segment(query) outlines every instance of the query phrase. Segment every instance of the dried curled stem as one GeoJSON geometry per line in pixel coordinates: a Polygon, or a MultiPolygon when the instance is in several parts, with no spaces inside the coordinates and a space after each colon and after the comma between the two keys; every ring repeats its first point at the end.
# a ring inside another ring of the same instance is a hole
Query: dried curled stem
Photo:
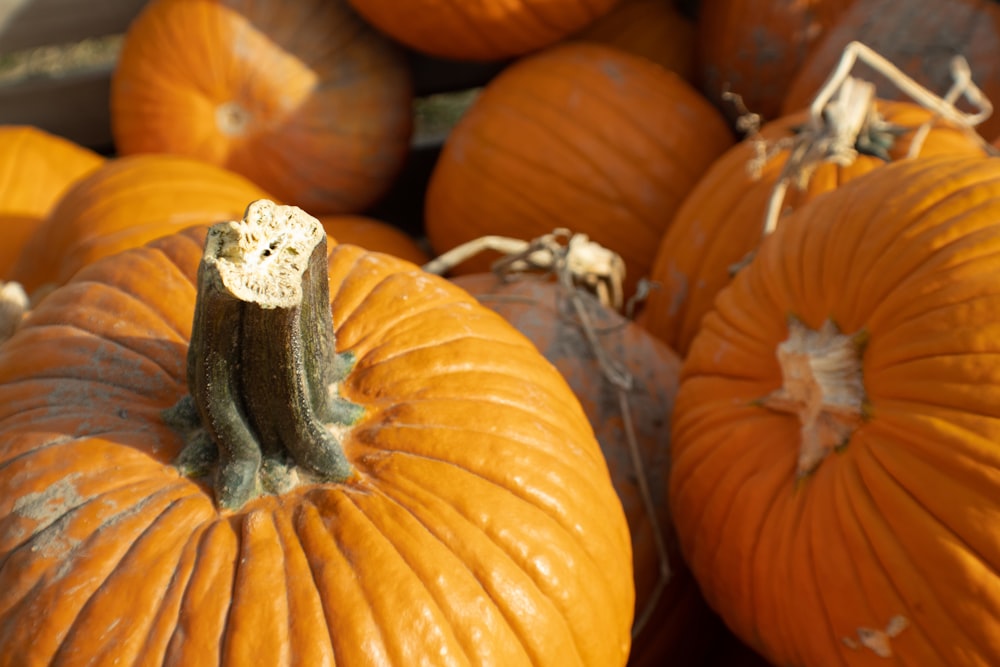
{"type": "Polygon", "coordinates": [[[592,293],[606,306],[619,310],[623,307],[623,283],[625,275],[625,263],[618,254],[590,240],[588,236],[561,228],[530,241],[495,235],[481,237],[460,245],[434,259],[422,267],[427,272],[442,275],[468,259],[484,251],[496,251],[505,255],[492,264],[492,271],[502,278],[509,274],[536,271],[551,273],[577,287],[582,287],[592,293]]]}
{"type": "MultiPolygon", "coordinates": [[[[940,97],[915,81],[884,57],[862,43],[854,41],[846,46],[837,66],[812,101],[805,124],[794,136],[768,142],[758,136],[760,117],[742,108],[744,126],[755,143],[756,157],[747,165],[751,176],[758,177],[764,165],[780,152],[787,150],[789,154],[773,187],[762,228],[763,238],[772,233],[778,224],[788,187],[804,188],[817,168],[827,161],[844,166],[853,164],[860,150],[889,160],[885,147],[894,136],[913,132],[907,158],[919,154],[925,138],[935,122],[944,119],[963,129],[982,143],[984,150],[990,151],[992,147],[976,133],[975,128],[992,114],[992,104],[973,81],[968,63],[960,54],[951,59],[953,85],[940,97]],[[913,101],[933,112],[931,118],[916,127],[902,127],[887,122],[876,112],[876,85],[850,75],[851,71],[860,60],[884,76],[913,101]],[[970,114],[955,106],[959,98],[963,98],[976,110],[970,114]]],[[[749,261],[748,257],[733,267],[734,272],[749,261]]],[[[729,98],[741,108],[741,103],[735,95],[729,98]]]]}

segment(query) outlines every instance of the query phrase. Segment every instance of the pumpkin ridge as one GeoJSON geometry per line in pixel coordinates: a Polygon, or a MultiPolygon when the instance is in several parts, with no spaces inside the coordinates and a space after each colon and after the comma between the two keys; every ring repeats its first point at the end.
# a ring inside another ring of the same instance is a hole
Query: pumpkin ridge
{"type": "MultiPolygon", "coordinates": [[[[132,540],[128,549],[89,598],[83,603],[65,632],[52,658],[55,664],[79,653],[73,644],[81,643],[88,644],[90,640],[86,630],[81,628],[90,614],[97,614],[98,618],[95,622],[101,624],[101,615],[109,611],[101,603],[102,599],[112,596],[116,602],[127,600],[134,603],[136,599],[131,595],[115,595],[111,591],[122,588],[114,583],[116,578],[130,574],[132,570],[126,563],[136,558],[135,554],[151,547],[147,542],[151,532],[161,525],[171,526],[174,512],[186,498],[182,496],[171,501],[156,514],[144,530],[132,540]],[[100,611],[90,611],[98,604],[100,611]],[[75,638],[82,633],[82,639],[75,638]]],[[[123,625],[118,622],[121,618],[109,617],[106,626],[100,628],[105,636],[110,634],[119,636],[114,648],[116,660],[123,658],[135,660],[138,647],[132,647],[131,656],[121,655],[128,641],[124,641],[129,635],[150,638],[149,626],[155,621],[155,612],[148,614],[128,614],[126,637],[121,637],[121,631],[113,632],[123,625]]],[[[153,578],[153,565],[158,558],[172,551],[178,542],[186,542],[185,526],[174,526],[170,539],[158,530],[155,535],[156,547],[161,547],[161,541],[172,539],[172,543],[161,553],[142,559],[141,577],[145,584],[140,590],[145,593],[149,590],[149,583],[153,578]]]]}
{"type": "MultiPolygon", "coordinates": [[[[920,572],[919,559],[911,558],[911,551],[902,542],[882,513],[881,505],[870,492],[870,479],[863,480],[865,467],[857,466],[858,474],[854,479],[857,488],[855,494],[847,494],[851,505],[865,500],[869,505],[868,512],[855,511],[856,522],[858,529],[870,547],[871,553],[885,575],[886,580],[897,599],[902,611],[910,611],[907,599],[897,583],[897,578],[904,578],[899,573],[901,564],[907,565],[911,571],[920,572]],[[882,539],[881,547],[873,538],[877,536],[882,539]],[[878,525],[871,528],[873,522],[878,525]]],[[[927,586],[922,589],[936,599],[935,603],[940,605],[947,596],[939,594],[933,587],[927,586]]],[[[904,615],[908,622],[919,629],[922,615],[912,613],[904,615]]],[[[947,661],[944,655],[932,641],[925,643],[936,653],[944,665],[947,661]]],[[[950,619],[948,614],[941,614],[935,618],[934,623],[947,623],[950,619]]],[[[955,623],[947,634],[963,634],[955,623]]],[[[936,573],[930,571],[929,577],[918,580],[932,581],[936,573]]],[[[920,636],[926,638],[933,636],[933,633],[921,632],[920,636]]]]}
{"type": "MultiPolygon", "coordinates": [[[[346,499],[353,504],[358,513],[398,556],[403,562],[415,572],[419,571],[419,558],[413,558],[413,554],[404,549],[392,538],[396,531],[390,530],[375,521],[376,513],[367,510],[361,506],[355,494],[345,494],[346,499]]],[[[380,484],[374,491],[374,495],[391,505],[415,522],[420,527],[436,542],[440,544],[448,551],[453,554],[456,562],[463,565],[465,570],[478,582],[479,580],[472,568],[457,555],[432,529],[432,525],[423,520],[403,503],[399,502],[385,491],[385,479],[380,477],[380,484]]],[[[444,616],[454,609],[454,604],[447,604],[447,600],[441,598],[441,592],[428,585],[424,578],[415,577],[444,616]]],[[[472,664],[473,653],[467,645],[468,637],[452,628],[452,638],[457,640],[465,653],[464,657],[472,664]]]]}
{"type": "MultiPolygon", "coordinates": [[[[475,520],[457,503],[449,502],[445,496],[427,492],[412,475],[395,475],[396,483],[379,478],[384,489],[394,489],[405,496],[421,498],[419,507],[425,507],[429,496],[440,507],[456,514],[475,534],[481,538],[492,552],[490,556],[491,561],[499,555],[509,564],[508,571],[519,574],[549,603],[548,618],[556,618],[565,632],[569,630],[564,609],[547,593],[540,587],[535,577],[519,560],[509,545],[497,540],[498,536],[475,520]],[[406,487],[411,487],[417,493],[407,493],[406,487]]],[[[474,580],[479,584],[514,634],[520,639],[528,639],[531,635],[513,613],[511,602],[502,595],[504,585],[490,582],[490,577],[479,576],[469,568],[474,580]]],[[[468,530],[462,531],[462,535],[453,534],[450,541],[434,529],[434,523],[421,520],[435,540],[444,544],[449,551],[455,553],[455,540],[462,546],[468,541],[468,530]]],[[[537,666],[545,664],[531,648],[530,642],[525,641],[524,651],[531,653],[531,664],[537,666]]],[[[467,556],[458,560],[468,563],[471,559],[467,556]]],[[[396,503],[401,501],[391,496],[386,496],[396,503]]],[[[557,521],[554,517],[545,513],[550,520],[557,521]]],[[[521,498],[527,504],[531,504],[527,499],[521,498]]],[[[575,542],[576,537],[567,532],[575,542]]],[[[490,487],[498,486],[490,481],[490,487]]],[[[539,506],[530,509],[543,510],[539,506]]]]}
{"type": "MultiPolygon", "coordinates": [[[[93,532],[83,541],[72,542],[72,538],[58,533],[75,519],[77,514],[107,502],[106,496],[151,486],[152,491],[144,496],[139,505],[129,506],[105,517],[102,528],[135,516],[150,505],[183,491],[187,485],[176,483],[171,486],[162,486],[154,479],[116,488],[107,494],[102,494],[102,500],[91,498],[69,509],[41,530],[32,534],[30,538],[8,553],[0,564],[0,577],[13,558],[27,551],[44,554],[46,549],[63,549],[66,553],[36,573],[35,581],[16,603],[9,605],[0,603],[0,611],[9,614],[14,607],[21,608],[37,601],[38,589],[49,588],[51,596],[58,594],[51,591],[51,585],[69,575],[81,552],[91,548],[95,541],[108,540],[107,532],[93,532]]],[[[101,588],[102,582],[93,583],[88,599],[101,588]]],[[[116,564],[108,568],[108,574],[114,570],[116,564]]],[[[0,644],[5,639],[0,635],[0,644]]],[[[56,558],[54,553],[50,558],[56,558]]]]}
{"type": "Polygon", "coordinates": [[[204,522],[199,526],[195,527],[193,532],[184,540],[178,554],[177,564],[170,580],[166,585],[164,594],[158,609],[152,613],[154,617],[151,626],[151,630],[140,648],[139,656],[157,656],[160,661],[164,662],[164,656],[168,655],[173,633],[168,629],[178,627],[181,609],[190,580],[198,564],[197,559],[198,545],[203,534],[207,529],[209,522],[204,522]],[[158,640],[158,647],[154,645],[154,639],[158,640]]]}

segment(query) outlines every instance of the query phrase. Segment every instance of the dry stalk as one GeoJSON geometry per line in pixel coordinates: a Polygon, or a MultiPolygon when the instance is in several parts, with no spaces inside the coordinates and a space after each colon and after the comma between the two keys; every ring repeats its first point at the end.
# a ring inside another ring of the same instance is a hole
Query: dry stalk
{"type": "MultiPolygon", "coordinates": [[[[755,144],[756,156],[747,166],[752,177],[758,177],[764,165],[778,153],[787,149],[789,154],[772,189],[762,228],[762,238],[772,233],[778,224],[787,190],[793,186],[803,190],[818,166],[828,162],[847,166],[856,160],[860,140],[867,136],[890,136],[913,132],[907,158],[918,154],[928,133],[936,121],[943,118],[974,136],[988,152],[990,146],[974,129],[992,114],[992,104],[973,81],[968,63],[961,55],[953,56],[951,63],[953,84],[943,96],[939,96],[915,81],[887,59],[863,43],[855,41],[846,46],[837,65],[811,103],[805,125],[793,136],[769,142],[756,136],[759,129],[759,117],[747,112],[745,123],[755,144]],[[914,102],[931,111],[933,115],[918,127],[902,127],[884,121],[875,110],[876,89],[874,84],[850,75],[857,62],[864,63],[882,75],[914,102]],[[961,96],[976,109],[971,113],[960,110],[955,104],[961,96]]],[[[889,159],[883,148],[876,143],[863,147],[876,155],[889,159]]],[[[749,256],[731,267],[734,273],[749,261],[749,256]]]]}

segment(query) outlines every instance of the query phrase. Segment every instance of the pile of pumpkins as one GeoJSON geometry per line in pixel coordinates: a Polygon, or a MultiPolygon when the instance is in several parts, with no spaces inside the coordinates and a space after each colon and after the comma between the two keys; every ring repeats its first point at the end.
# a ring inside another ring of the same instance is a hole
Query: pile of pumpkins
{"type": "Polygon", "coordinates": [[[1000,319],[1000,122],[989,101],[1000,99],[1000,5],[972,0],[525,0],[443,3],[436,0],[150,0],[126,33],[109,100],[116,153],[109,157],[29,126],[0,128],[0,664],[660,666],[1000,665],[1000,319]],[[404,48],[447,60],[505,63],[451,130],[429,177],[418,236],[368,214],[397,180],[412,148],[414,93],[404,48]]]}

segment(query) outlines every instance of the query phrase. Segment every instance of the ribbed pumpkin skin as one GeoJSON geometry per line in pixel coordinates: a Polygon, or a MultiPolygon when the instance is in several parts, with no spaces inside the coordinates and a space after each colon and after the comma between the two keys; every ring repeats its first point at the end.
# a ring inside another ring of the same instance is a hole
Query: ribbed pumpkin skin
{"type": "Polygon", "coordinates": [[[248,202],[272,196],[240,175],[191,158],[158,154],[114,158],[73,185],[27,242],[20,258],[10,274],[30,292],[44,286],[63,284],[80,268],[88,263],[126,248],[135,247],[188,226],[210,224],[224,220],[239,219],[248,202]]]}
{"type": "MultiPolygon", "coordinates": [[[[651,291],[636,321],[685,356],[705,313],[711,309],[716,295],[731,279],[731,267],[760,244],[769,198],[776,181],[789,158],[789,150],[782,150],[766,163],[756,179],[748,173],[747,166],[755,157],[754,144],[745,141],[733,147],[714,163],[683,204],[660,241],[650,277],[659,287],[651,291]]],[[[795,209],[817,196],[887,164],[883,159],[860,153],[852,164],[842,167],[828,161],[817,168],[804,189],[789,187],[784,202],[785,207],[795,209]]],[[[948,154],[983,155],[986,150],[976,136],[936,119],[918,154],[923,157],[948,154]]],[[[901,126],[915,128],[933,118],[931,112],[912,103],[878,100],[877,105],[880,115],[888,122],[901,126]]],[[[762,126],[760,136],[768,142],[795,136],[795,128],[806,121],[805,111],[785,116],[762,126]]],[[[913,133],[900,135],[888,150],[889,159],[900,160],[907,156],[913,133]]]]}
{"type": "Polygon", "coordinates": [[[256,2],[252,0],[153,0],[130,26],[112,82],[111,107],[113,136],[120,154],[163,152],[191,156],[239,172],[289,204],[300,206],[312,214],[358,212],[374,202],[392,183],[408,151],[412,126],[410,74],[399,50],[361,21],[342,0],[299,0],[295,2],[256,2]],[[235,104],[248,118],[242,123],[224,110],[235,104]]]}
{"type": "Polygon", "coordinates": [[[442,2],[438,0],[410,0],[404,3],[393,0],[348,0],[362,17],[392,38],[420,52],[449,59],[480,61],[499,60],[528,53],[550,45],[580,29],[615,6],[619,0],[464,0],[460,2],[442,2]]]}
{"type": "Polygon", "coordinates": [[[803,206],[763,244],[754,261],[721,293],[685,360],[674,413],[670,497],[681,545],[707,599],[739,636],[776,664],[859,665],[1000,665],[1000,546],[994,524],[1000,505],[1000,297],[1000,158],[942,157],[893,163],[803,206]],[[814,331],[831,318],[846,335],[861,331],[868,337],[861,359],[867,417],[838,452],[831,452],[808,477],[795,481],[801,427],[797,416],[768,410],[756,402],[782,385],[775,347],[787,337],[790,312],[814,331]],[[910,624],[888,642],[894,661],[846,643],[861,628],[882,629],[898,614],[910,624]]]}
{"type": "MultiPolygon", "coordinates": [[[[655,612],[633,643],[628,665],[699,664],[713,639],[717,626],[679,554],[667,502],[667,484],[669,473],[669,423],[681,360],[673,351],[621,315],[605,307],[585,293],[578,294],[587,316],[607,358],[632,377],[632,389],[627,392],[629,413],[655,509],[657,524],[668,550],[671,579],[656,601],[655,612]]],[[[622,502],[631,531],[637,617],[649,606],[660,577],[660,560],[650,514],[642,500],[626,434],[618,390],[604,374],[583,330],[568,287],[530,275],[501,282],[493,273],[458,276],[452,280],[525,334],[560,372],[582,404],[610,468],[612,482],[622,502]]]]}
{"type": "Polygon", "coordinates": [[[328,215],[318,217],[328,235],[340,243],[356,245],[372,251],[382,252],[418,264],[423,264],[431,259],[428,253],[420,246],[416,240],[401,229],[380,220],[361,215],[328,215]]]}
{"type": "Polygon", "coordinates": [[[689,82],[695,82],[695,22],[682,14],[672,0],[622,0],[607,14],[599,18],[574,35],[573,39],[591,41],[615,47],[646,58],[676,72],[689,82]]]}
{"type": "Polygon", "coordinates": [[[623,665],[628,651],[633,591],[627,524],[587,418],[564,381],[523,336],[460,290],[406,262],[345,245],[334,247],[329,260],[332,306],[340,349],[353,351],[358,361],[340,391],[367,411],[342,442],[359,476],[348,484],[305,486],[282,496],[263,496],[234,513],[219,514],[209,488],[180,476],[169,463],[183,443],[159,415],[185,394],[185,360],[203,232],[188,231],[95,263],[40,303],[23,328],[0,349],[0,647],[0,665],[74,665],[115,658],[124,664],[241,665],[333,665],[496,664],[623,665]]]}
{"type": "Polygon", "coordinates": [[[701,0],[698,13],[696,46],[698,51],[699,78],[701,89],[710,100],[724,108],[729,104],[722,99],[723,92],[730,91],[740,95],[748,110],[771,120],[781,116],[781,106],[791,79],[802,65],[811,49],[855,0],[701,0]]]}
{"type": "MultiPolygon", "coordinates": [[[[639,57],[597,44],[567,43],[519,61],[490,82],[450,134],[429,181],[425,205],[425,228],[434,251],[440,254],[464,242],[492,233],[530,240],[561,226],[585,235],[620,254],[626,262],[626,293],[631,293],[638,279],[648,273],[658,240],[683,199],[712,161],[732,145],[733,139],[720,114],[678,75],[639,57]]],[[[482,272],[492,259],[485,254],[456,268],[456,273],[482,272]]]]}
{"type": "MultiPolygon", "coordinates": [[[[854,39],[866,44],[934,93],[944,95],[953,84],[949,61],[954,54],[962,54],[969,63],[972,79],[995,105],[1000,98],[1000,6],[991,0],[867,0],[854,4],[815,46],[789,84],[782,107],[784,113],[794,112],[807,106],[835,67],[846,44],[854,39]]],[[[859,64],[853,71],[857,76],[876,82],[879,96],[890,99],[902,99],[899,89],[865,65],[859,64]]],[[[995,113],[978,127],[984,136],[992,138],[1000,132],[1000,114],[995,113]]]]}

